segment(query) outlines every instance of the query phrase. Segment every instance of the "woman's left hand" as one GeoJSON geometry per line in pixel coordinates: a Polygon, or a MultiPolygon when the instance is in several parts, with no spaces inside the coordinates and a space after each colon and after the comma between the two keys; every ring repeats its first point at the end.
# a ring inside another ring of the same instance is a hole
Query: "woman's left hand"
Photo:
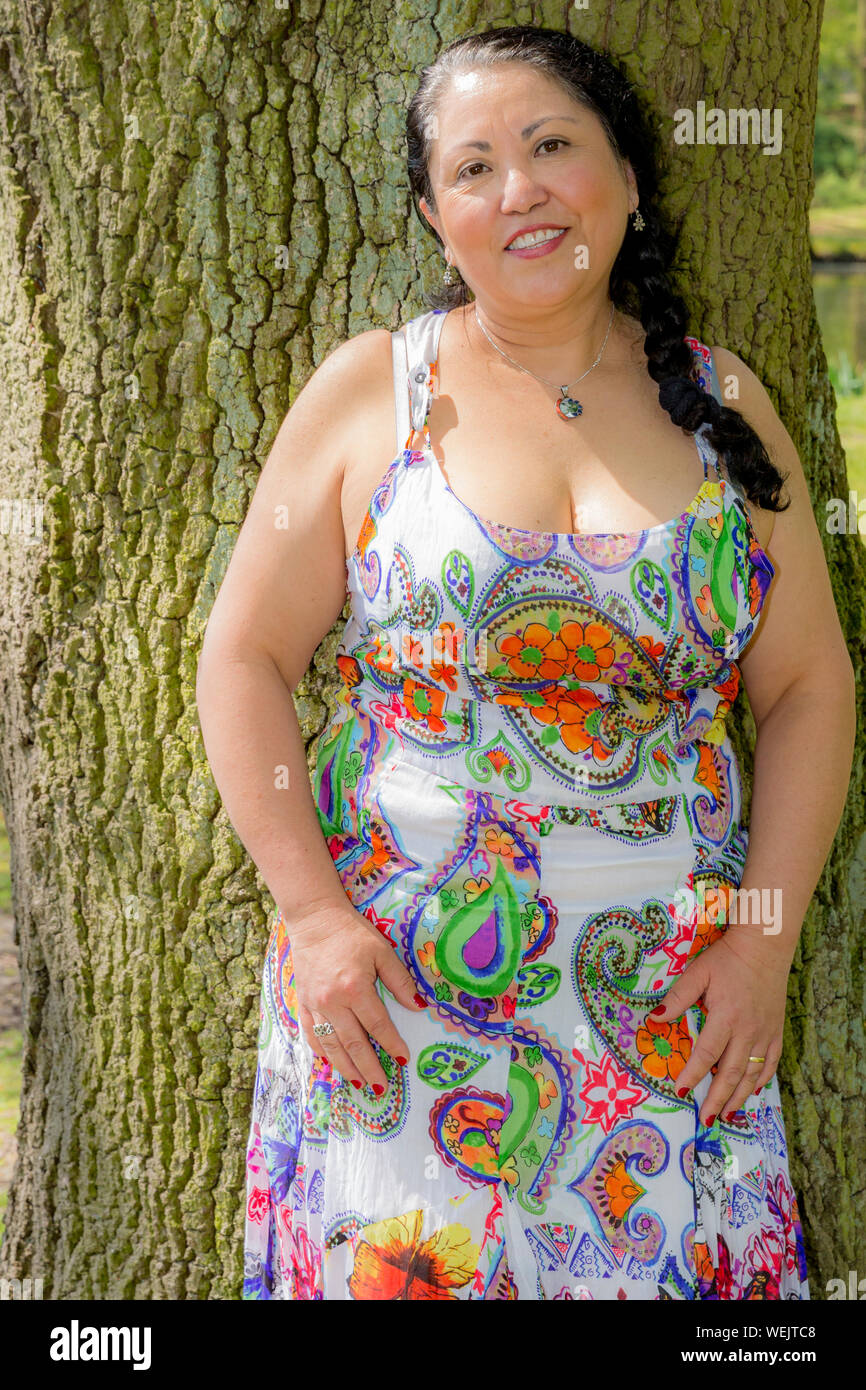
{"type": "Polygon", "coordinates": [[[715,1077],[700,1109],[701,1123],[711,1125],[717,1114],[726,1117],[739,1109],[747,1098],[770,1080],[781,1056],[790,960],[762,935],[758,927],[731,927],[694,957],[663,998],[664,1012],[651,1011],[647,1017],[651,1024],[679,1019],[689,1006],[701,1001],[707,1015],[686,1063],[674,1083],[679,1095],[692,1088],[717,1064],[715,1077]],[[749,1062],[750,1055],[766,1058],[764,1063],[749,1062]]]}

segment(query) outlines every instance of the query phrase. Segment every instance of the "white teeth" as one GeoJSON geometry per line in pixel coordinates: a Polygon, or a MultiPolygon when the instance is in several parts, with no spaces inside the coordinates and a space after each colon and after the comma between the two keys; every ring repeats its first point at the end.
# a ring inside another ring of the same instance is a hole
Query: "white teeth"
{"type": "Polygon", "coordinates": [[[554,229],[546,229],[541,231],[525,234],[517,238],[510,243],[509,249],[520,249],[532,246],[537,245],[560,236],[564,229],[560,228],[554,229]]]}

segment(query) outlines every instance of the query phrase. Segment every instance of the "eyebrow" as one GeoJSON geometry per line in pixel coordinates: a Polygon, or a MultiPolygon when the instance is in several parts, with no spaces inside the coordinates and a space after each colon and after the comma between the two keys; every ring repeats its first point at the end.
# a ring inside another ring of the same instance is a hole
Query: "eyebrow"
{"type": "MultiPolygon", "coordinates": [[[[549,116],[536,120],[521,131],[521,139],[527,140],[537,128],[546,122],[553,120],[570,122],[576,124],[580,124],[579,118],[567,115],[559,115],[555,116],[549,116]]],[[[454,147],[453,153],[465,148],[475,148],[486,152],[491,149],[491,143],[481,140],[463,142],[458,146],[454,147]]]]}

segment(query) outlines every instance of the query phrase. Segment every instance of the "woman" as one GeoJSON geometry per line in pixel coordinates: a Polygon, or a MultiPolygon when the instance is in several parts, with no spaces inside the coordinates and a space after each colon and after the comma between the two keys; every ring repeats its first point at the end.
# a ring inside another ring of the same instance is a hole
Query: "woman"
{"type": "Polygon", "coordinates": [[[463,37],[424,71],[407,117],[412,189],[449,262],[444,295],[397,333],[366,331],[331,353],[300,393],[277,435],[213,611],[200,663],[198,697],[207,751],[229,815],[278,903],[265,963],[247,1180],[245,1299],[809,1298],[800,1220],[789,1171],[777,1080],[788,976],[799,930],[843,809],[853,742],[853,681],[801,465],[761,383],[735,354],[688,336],[686,309],[667,281],[673,246],[661,227],[650,144],[632,89],[606,58],[560,32],[519,27],[463,37]],[[335,659],[344,680],[339,705],[320,737],[312,799],[292,693],[342,608],[347,566],[352,612],[335,659]],[[743,676],[758,729],[750,832],[742,825],[740,774],[725,722],[743,676]],[[816,700],[822,712],[821,758],[808,758],[816,700]]]}

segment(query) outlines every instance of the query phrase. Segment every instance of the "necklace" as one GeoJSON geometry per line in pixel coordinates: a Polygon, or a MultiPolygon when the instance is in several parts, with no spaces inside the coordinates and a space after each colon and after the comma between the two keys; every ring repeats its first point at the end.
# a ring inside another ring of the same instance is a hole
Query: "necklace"
{"type": "MultiPolygon", "coordinates": [[[[559,386],[560,398],[556,402],[556,409],[561,418],[566,419],[575,418],[583,413],[583,407],[579,400],[569,394],[569,384],[559,386]]],[[[499,354],[521,370],[546,384],[555,386],[556,383],[536,374],[506,354],[492,339],[478,316],[476,303],[475,312],[476,321],[487,339],[499,354]]],[[[610,318],[606,335],[600,352],[592,366],[572,383],[575,385],[593,370],[601,360],[609,335],[613,320],[615,306],[612,303],[610,318]]]]}

